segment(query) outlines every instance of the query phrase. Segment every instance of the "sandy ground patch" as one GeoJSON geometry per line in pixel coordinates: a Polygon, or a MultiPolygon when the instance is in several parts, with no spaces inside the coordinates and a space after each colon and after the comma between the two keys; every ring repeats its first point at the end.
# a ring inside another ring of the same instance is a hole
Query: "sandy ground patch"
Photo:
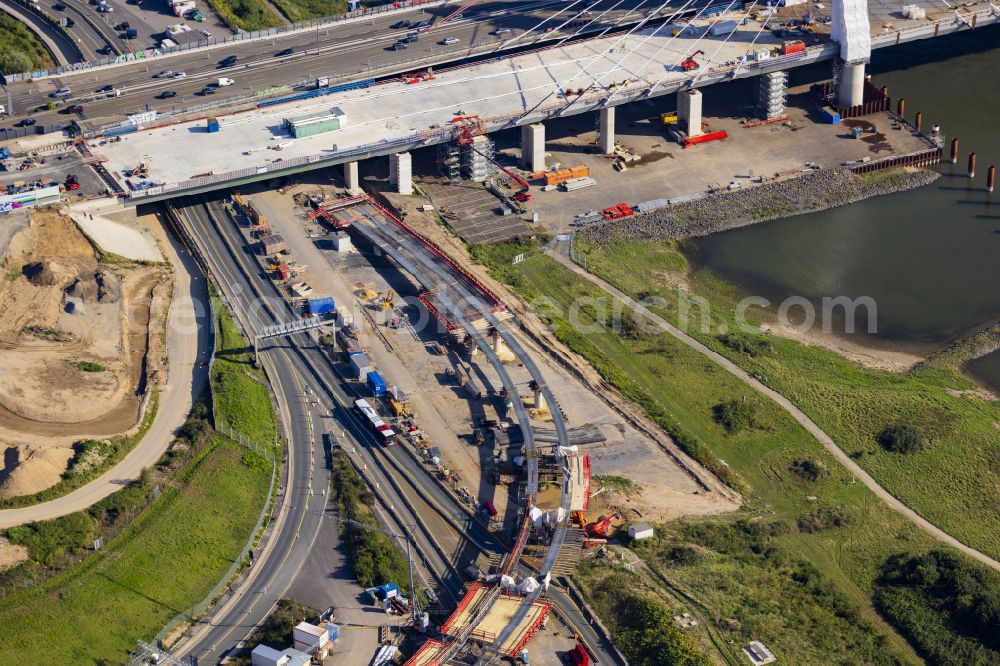
{"type": "MultiPolygon", "coordinates": [[[[900,373],[908,371],[919,362],[924,360],[924,354],[920,353],[917,347],[912,345],[903,346],[882,342],[872,337],[864,343],[830,333],[826,333],[815,327],[804,333],[787,326],[769,325],[762,325],[760,330],[779,336],[797,341],[808,346],[819,346],[834,352],[849,360],[867,368],[900,373]]],[[[929,353],[934,347],[928,346],[925,353],[929,353]]]]}
{"type": "Polygon", "coordinates": [[[58,482],[72,453],[71,444],[78,439],[105,437],[125,433],[137,425],[149,378],[156,382],[156,370],[147,377],[147,358],[159,359],[162,354],[160,335],[150,335],[151,322],[157,327],[170,296],[169,274],[165,269],[99,265],[94,248],[72,220],[52,210],[33,211],[31,225],[14,236],[2,261],[4,279],[0,281],[0,389],[0,451],[5,452],[0,471],[0,496],[15,496],[39,491],[58,482]]]}
{"type": "Polygon", "coordinates": [[[12,544],[5,538],[0,537],[0,572],[5,571],[14,567],[27,560],[28,558],[27,550],[22,546],[12,544]]]}
{"type": "Polygon", "coordinates": [[[0,498],[16,497],[35,493],[58,483],[74,453],[71,446],[43,446],[32,444],[20,444],[8,446],[2,446],[4,466],[0,469],[0,498]]]}

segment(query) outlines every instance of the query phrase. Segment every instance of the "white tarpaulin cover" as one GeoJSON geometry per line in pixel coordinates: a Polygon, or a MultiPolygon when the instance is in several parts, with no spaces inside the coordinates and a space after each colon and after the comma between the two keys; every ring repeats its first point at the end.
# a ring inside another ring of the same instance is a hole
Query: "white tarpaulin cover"
{"type": "Polygon", "coordinates": [[[521,582],[517,587],[518,592],[523,595],[528,595],[532,593],[540,587],[539,582],[533,577],[528,577],[521,582]]]}
{"type": "Polygon", "coordinates": [[[833,0],[833,9],[831,35],[832,40],[840,44],[840,57],[846,64],[857,64],[869,62],[871,51],[871,30],[868,12],[867,0],[833,0]]]}

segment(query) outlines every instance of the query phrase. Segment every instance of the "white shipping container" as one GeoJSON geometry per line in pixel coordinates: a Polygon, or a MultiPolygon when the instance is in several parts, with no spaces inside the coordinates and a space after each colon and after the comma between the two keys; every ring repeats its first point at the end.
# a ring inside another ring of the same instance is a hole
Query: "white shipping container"
{"type": "Polygon", "coordinates": [[[326,645],[329,640],[329,634],[326,629],[307,622],[301,622],[293,628],[293,638],[296,649],[307,651],[313,648],[319,649],[326,645]]]}
{"type": "Polygon", "coordinates": [[[251,660],[252,666],[282,666],[290,660],[286,655],[279,651],[263,644],[259,644],[251,653],[251,660]]]}

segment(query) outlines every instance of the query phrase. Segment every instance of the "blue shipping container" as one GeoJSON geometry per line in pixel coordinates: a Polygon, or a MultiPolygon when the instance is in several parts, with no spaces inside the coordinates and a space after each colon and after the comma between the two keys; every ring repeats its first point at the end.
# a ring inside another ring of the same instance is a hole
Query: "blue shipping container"
{"type": "Polygon", "coordinates": [[[220,131],[220,125],[218,119],[213,117],[208,119],[207,124],[207,131],[211,133],[218,132],[220,131]]]}
{"type": "Polygon", "coordinates": [[[371,371],[367,373],[366,383],[373,396],[378,397],[385,394],[387,386],[384,380],[377,371],[371,371]]]}
{"type": "Polygon", "coordinates": [[[837,124],[841,122],[841,116],[832,108],[828,106],[825,106],[820,109],[820,116],[827,122],[831,124],[837,124]]]}
{"type": "Polygon", "coordinates": [[[307,302],[308,313],[312,315],[319,315],[334,312],[335,308],[334,297],[311,298],[307,302]]]}
{"type": "Polygon", "coordinates": [[[388,599],[400,595],[400,589],[396,584],[389,582],[375,588],[377,596],[382,599],[388,599]]]}

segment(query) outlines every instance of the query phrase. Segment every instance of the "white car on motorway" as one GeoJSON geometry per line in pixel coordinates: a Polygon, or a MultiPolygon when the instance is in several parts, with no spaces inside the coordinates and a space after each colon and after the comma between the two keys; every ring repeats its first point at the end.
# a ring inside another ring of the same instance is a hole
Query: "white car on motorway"
{"type": "Polygon", "coordinates": [[[186,73],[182,71],[178,71],[180,72],[175,72],[170,75],[171,80],[172,79],[179,79],[186,78],[186,73]]]}
{"type": "Polygon", "coordinates": [[[451,45],[459,43],[460,39],[456,37],[448,37],[437,42],[441,45],[451,45]]]}

